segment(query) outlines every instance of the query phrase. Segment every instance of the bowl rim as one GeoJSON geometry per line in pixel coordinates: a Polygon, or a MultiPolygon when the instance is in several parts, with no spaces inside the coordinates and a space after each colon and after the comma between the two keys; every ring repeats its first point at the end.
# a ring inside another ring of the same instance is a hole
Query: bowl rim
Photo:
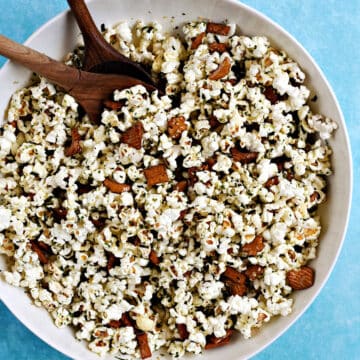
{"type": "MultiPolygon", "coordinates": [[[[308,310],[324,287],[332,273],[343,247],[348,230],[352,204],[353,192],[353,163],[350,140],[344,116],[334,90],[320,67],[312,56],[302,44],[288,31],[271,18],[260,11],[242,2],[235,0],[220,0],[225,3],[229,3],[236,6],[240,9],[245,9],[253,14],[262,21],[266,22],[280,32],[298,47],[311,63],[329,91],[343,126],[345,142],[345,146],[348,156],[349,173],[350,177],[349,182],[349,190],[348,194],[344,227],[341,236],[341,240],[335,255],[332,261],[328,271],[320,284],[318,284],[317,289],[307,303],[295,317],[274,336],[257,349],[248,354],[249,359],[258,354],[268,347],[284,334],[291,326],[295,324],[302,315],[308,310]]],[[[3,300],[0,293],[0,300],[7,308],[23,325],[44,342],[58,351],[71,359],[73,355],[54,341],[50,334],[45,337],[37,327],[32,324],[30,320],[18,317],[16,311],[16,306],[3,300]]],[[[25,40],[23,44],[27,45],[48,27],[59,19],[66,16],[71,13],[71,9],[65,9],[47,21],[39,27],[25,40]]],[[[4,73],[11,62],[8,58],[0,68],[0,74],[4,73]]],[[[89,0],[85,2],[89,5],[100,0],[89,0]]]]}

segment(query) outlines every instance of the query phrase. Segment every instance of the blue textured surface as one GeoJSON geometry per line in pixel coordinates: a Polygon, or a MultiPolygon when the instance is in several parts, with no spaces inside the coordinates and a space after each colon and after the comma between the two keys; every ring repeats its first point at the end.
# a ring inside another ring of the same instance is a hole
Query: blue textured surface
{"type": "MultiPolygon", "coordinates": [[[[348,359],[360,359],[360,260],[360,242],[357,237],[360,233],[360,190],[358,186],[360,173],[360,72],[359,68],[360,60],[360,0],[278,0],[274,1],[264,0],[244,0],[243,2],[259,10],[277,22],[298,39],[315,59],[322,69],[334,89],[344,113],[351,140],[354,165],[354,185],[353,206],[349,229],[343,249],[332,275],[319,296],[303,316],[282,337],[261,353],[253,358],[254,360],[303,359],[348,359]]],[[[0,0],[0,33],[8,36],[17,41],[23,42],[34,31],[46,21],[67,7],[66,0],[53,0],[49,1],[39,0],[0,0]]],[[[28,330],[0,302],[0,360],[61,360],[68,359],[41,341],[28,330]]],[[[0,56],[0,66],[5,61],[0,56]]]]}

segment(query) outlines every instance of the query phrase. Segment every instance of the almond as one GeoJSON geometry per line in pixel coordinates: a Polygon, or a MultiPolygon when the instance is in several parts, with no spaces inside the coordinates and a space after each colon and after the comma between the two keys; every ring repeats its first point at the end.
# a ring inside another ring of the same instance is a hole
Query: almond
{"type": "Polygon", "coordinates": [[[157,257],[157,253],[153,250],[151,250],[149,256],[149,260],[153,265],[157,265],[156,266],[160,264],[160,260],[158,256],[157,257]]]}
{"type": "Polygon", "coordinates": [[[312,193],[310,197],[310,201],[312,202],[316,202],[314,201],[319,200],[320,196],[318,192],[316,192],[316,191],[312,193]]]}
{"type": "Polygon", "coordinates": [[[112,269],[115,266],[117,258],[112,253],[108,253],[107,269],[108,271],[112,269]]]}
{"type": "Polygon", "coordinates": [[[185,192],[185,191],[187,187],[187,181],[185,180],[181,180],[183,181],[179,181],[174,187],[174,190],[180,192],[185,192]]]}
{"type": "Polygon", "coordinates": [[[264,269],[262,266],[258,265],[250,265],[245,272],[245,274],[249,279],[249,280],[253,281],[258,278],[264,273],[264,269]]]}
{"type": "Polygon", "coordinates": [[[232,335],[233,335],[234,331],[230,329],[226,331],[226,335],[222,337],[216,337],[213,335],[207,337],[207,343],[205,347],[205,349],[210,349],[225,345],[229,343],[232,335]]]}
{"type": "Polygon", "coordinates": [[[152,186],[158,184],[168,182],[169,180],[166,170],[166,168],[164,165],[160,164],[160,165],[153,166],[146,169],[144,171],[148,186],[152,186]]]}
{"type": "Polygon", "coordinates": [[[206,32],[208,33],[212,33],[220,35],[228,35],[230,31],[230,26],[223,24],[222,24],[210,22],[207,25],[206,32]]]}
{"type": "Polygon", "coordinates": [[[315,273],[313,269],[311,267],[307,266],[303,266],[298,269],[296,269],[288,271],[286,276],[287,282],[292,289],[297,290],[301,290],[306,289],[312,286],[314,282],[315,273]]]}
{"type": "Polygon", "coordinates": [[[54,220],[58,222],[61,222],[61,220],[66,218],[67,214],[67,209],[63,208],[64,207],[60,207],[58,208],[54,208],[53,211],[54,220]]]}
{"type": "Polygon", "coordinates": [[[252,242],[248,243],[243,246],[242,247],[241,251],[247,255],[245,256],[255,256],[264,249],[263,237],[260,235],[259,235],[255,237],[255,238],[252,242]]]}
{"type": "Polygon", "coordinates": [[[222,275],[226,278],[237,283],[244,284],[246,280],[246,276],[242,273],[235,269],[231,267],[226,267],[226,269],[224,273],[222,275]]]}
{"type": "Polygon", "coordinates": [[[231,68],[231,63],[229,58],[227,56],[219,65],[217,69],[210,74],[209,79],[212,80],[218,80],[224,78],[230,72],[231,68]]]}
{"type": "Polygon", "coordinates": [[[40,263],[43,265],[47,264],[49,261],[47,257],[39,245],[37,241],[31,241],[31,247],[32,251],[34,251],[38,256],[40,263]]]}
{"type": "Polygon", "coordinates": [[[66,148],[64,152],[66,156],[70,157],[78,153],[82,152],[82,148],[80,144],[81,137],[80,136],[76,127],[71,130],[71,142],[70,146],[66,148]]]}
{"type": "Polygon", "coordinates": [[[185,340],[188,339],[189,335],[189,331],[188,333],[187,328],[185,324],[176,324],[178,332],[179,332],[179,335],[181,340],[185,340]]]}
{"type": "Polygon", "coordinates": [[[107,188],[112,192],[114,193],[118,193],[127,192],[131,190],[131,187],[129,186],[131,185],[118,183],[114,181],[107,178],[103,181],[103,185],[107,188]]]}
{"type": "Polygon", "coordinates": [[[274,185],[278,185],[279,184],[279,180],[278,176],[275,176],[271,178],[267,180],[267,181],[264,186],[267,188],[269,188],[274,185]]]}
{"type": "Polygon", "coordinates": [[[276,104],[279,100],[279,96],[277,94],[275,89],[271,86],[267,86],[263,92],[263,93],[267,100],[269,100],[271,104],[276,104]]]}
{"type": "Polygon", "coordinates": [[[205,35],[205,32],[202,32],[193,39],[191,45],[191,49],[194,50],[198,48],[200,46],[205,35]]]}
{"type": "Polygon", "coordinates": [[[240,162],[242,164],[248,164],[256,161],[256,160],[258,156],[258,152],[241,151],[235,148],[233,148],[230,150],[234,161],[240,162]]]}
{"type": "Polygon", "coordinates": [[[122,325],[120,320],[111,320],[108,325],[112,328],[117,329],[121,327],[121,325],[122,325]]]}
{"type": "Polygon", "coordinates": [[[236,295],[241,296],[245,295],[247,291],[247,285],[246,287],[245,283],[240,283],[230,280],[225,280],[225,282],[224,282],[231,294],[231,295],[235,296],[236,295]]]}
{"type": "Polygon", "coordinates": [[[137,122],[123,133],[121,137],[121,142],[126,144],[129,146],[134,148],[138,150],[141,149],[143,133],[144,133],[143,126],[141,122],[137,122]]]}
{"type": "Polygon", "coordinates": [[[187,126],[185,122],[185,118],[182,116],[172,117],[168,122],[168,126],[167,130],[169,135],[172,139],[179,139],[181,136],[182,132],[186,130],[187,128],[187,126]]]}
{"type": "Polygon", "coordinates": [[[136,336],[138,342],[141,358],[144,359],[151,357],[152,355],[148,342],[148,338],[146,333],[137,333],[136,336]]]}
{"type": "Polygon", "coordinates": [[[209,118],[209,122],[211,129],[215,129],[222,125],[214,115],[211,115],[209,118]]]}
{"type": "Polygon", "coordinates": [[[209,44],[209,51],[212,52],[217,52],[221,53],[226,52],[228,48],[226,44],[224,43],[218,43],[214,42],[214,43],[209,44]]]}

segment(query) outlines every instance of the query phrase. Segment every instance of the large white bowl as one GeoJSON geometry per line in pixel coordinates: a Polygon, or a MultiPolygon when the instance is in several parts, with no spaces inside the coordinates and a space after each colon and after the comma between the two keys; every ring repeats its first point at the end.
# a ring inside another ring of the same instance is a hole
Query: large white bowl
{"type": "MultiPolygon", "coordinates": [[[[338,123],[339,128],[331,142],[334,153],[332,159],[335,172],[330,181],[328,200],[321,210],[323,230],[317,259],[311,264],[316,270],[316,280],[314,286],[309,289],[294,294],[295,306],[291,315],[273,320],[260,331],[258,335],[249,340],[239,338],[228,346],[207,352],[202,358],[208,360],[224,359],[231,360],[248,358],[260,351],[283,333],[305,310],[313,301],[325,283],[337,259],[346,231],[351,201],[352,183],[352,169],[349,142],[344,120],[337,101],[333,92],[318,66],[302,46],[279,26],[256,11],[233,0],[94,0],[89,2],[90,9],[98,26],[102,23],[111,24],[124,20],[133,20],[141,18],[145,21],[157,20],[170,31],[176,26],[199,17],[220,21],[227,20],[238,25],[238,32],[251,35],[266,35],[276,47],[286,50],[290,56],[300,64],[307,74],[307,84],[318,96],[318,100],[313,106],[315,110],[332,118],[338,123]]],[[[55,348],[74,359],[99,360],[98,356],[87,350],[86,345],[75,340],[72,330],[56,328],[46,311],[33,306],[29,297],[21,290],[10,286],[0,279],[0,289],[1,299],[17,318],[34,333],[55,348]]],[[[74,48],[80,32],[69,12],[64,12],[43,26],[29,38],[26,44],[59,60],[68,52],[74,48]]],[[[11,95],[15,90],[25,85],[29,78],[30,72],[15,64],[7,62],[0,72],[0,123],[11,95]]],[[[6,269],[5,259],[0,259],[0,269],[6,269]]]]}

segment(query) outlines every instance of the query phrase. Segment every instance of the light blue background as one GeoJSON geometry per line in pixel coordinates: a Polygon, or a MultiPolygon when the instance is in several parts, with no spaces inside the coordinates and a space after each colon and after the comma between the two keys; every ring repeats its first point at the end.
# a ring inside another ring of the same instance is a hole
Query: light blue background
{"type": "MultiPolygon", "coordinates": [[[[342,252],[332,275],[319,296],[303,316],[282,337],[261,353],[253,358],[254,360],[307,359],[347,360],[360,359],[360,245],[360,192],[358,187],[360,172],[360,44],[360,0],[244,0],[243,2],[259,10],[277,22],[300,41],[315,59],[322,69],[335,91],[343,111],[351,139],[354,165],[354,191],[352,212],[349,229],[342,252]]],[[[22,43],[35,30],[55,15],[67,8],[66,0],[0,0],[0,33],[22,43]]],[[[41,341],[22,325],[0,301],[0,360],[63,360],[67,358],[41,341]]],[[[4,64],[4,59],[0,57],[0,65],[4,64]]]]}

